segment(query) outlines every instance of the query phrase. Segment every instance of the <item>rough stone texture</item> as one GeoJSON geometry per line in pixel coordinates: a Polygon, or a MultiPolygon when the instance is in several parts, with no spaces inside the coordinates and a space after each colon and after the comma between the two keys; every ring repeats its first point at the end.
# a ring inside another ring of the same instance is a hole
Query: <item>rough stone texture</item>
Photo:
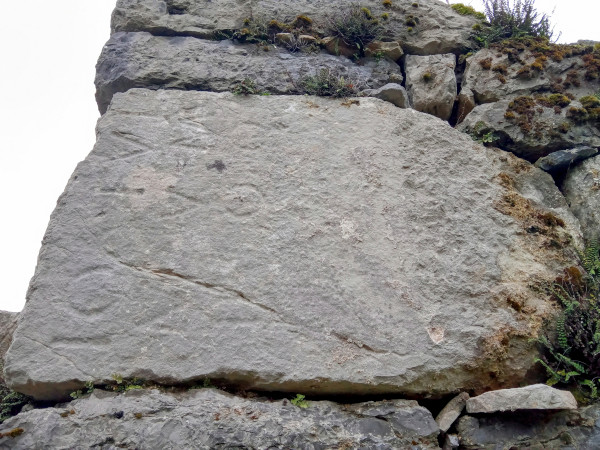
{"type": "Polygon", "coordinates": [[[457,116],[457,124],[460,124],[476,106],[474,95],[470,89],[462,88],[457,98],[458,105],[457,116]]]}
{"type": "Polygon", "coordinates": [[[597,156],[586,160],[581,163],[568,172],[562,186],[562,190],[567,200],[574,215],[579,219],[584,235],[588,240],[600,238],[600,157],[597,156]]]}
{"type": "Polygon", "coordinates": [[[437,449],[437,429],[414,425],[419,420],[435,424],[430,413],[415,402],[400,400],[374,403],[370,406],[355,405],[348,407],[326,401],[313,401],[308,408],[300,408],[291,404],[288,400],[244,399],[212,389],[202,389],[174,394],[164,393],[157,390],[137,390],[118,395],[103,391],[94,391],[90,396],[51,408],[34,410],[22,413],[2,424],[0,431],[23,428],[23,434],[14,439],[6,438],[0,439],[0,449],[73,449],[88,448],[113,449],[117,448],[164,449],[206,449],[225,448],[288,449],[295,448],[310,449],[339,448],[390,449],[408,448],[421,449],[437,449]],[[372,414],[376,410],[382,414],[372,414]]]}
{"type": "Polygon", "coordinates": [[[577,409],[577,403],[571,392],[556,389],[544,384],[537,384],[521,388],[505,389],[487,392],[476,397],[468,399],[466,406],[468,413],[487,413],[505,411],[513,411],[523,409],[537,410],[554,409],[577,409]]]}
{"type": "MultiPolygon", "coordinates": [[[[325,31],[328,16],[347,8],[350,3],[345,0],[221,0],[217,2],[205,0],[119,0],[113,14],[112,23],[113,32],[122,31],[146,31],[160,35],[181,35],[205,38],[210,37],[217,31],[243,28],[243,20],[249,17],[290,21],[300,14],[306,15],[313,19],[315,28],[325,31]]],[[[363,4],[369,7],[375,17],[387,12],[390,20],[385,21],[385,40],[401,42],[405,52],[424,55],[429,54],[458,53],[464,48],[471,47],[470,35],[472,25],[478,22],[471,16],[463,16],[456,13],[447,5],[436,0],[419,0],[417,9],[411,5],[415,2],[408,0],[394,0],[392,8],[384,8],[381,1],[370,0],[363,4]],[[418,18],[419,22],[411,33],[405,24],[408,14],[418,18]]]]}
{"type": "Polygon", "coordinates": [[[600,448],[600,405],[597,404],[589,407],[555,413],[540,411],[533,411],[495,414],[487,414],[479,417],[467,416],[461,417],[457,427],[461,444],[460,448],[478,450],[489,450],[521,448],[544,449],[575,449],[588,450],[600,448]]]}
{"type": "Polygon", "coordinates": [[[400,108],[409,108],[409,102],[408,95],[404,87],[396,83],[389,83],[378,89],[369,89],[362,92],[362,94],[389,102],[400,108]]]}
{"type": "Polygon", "coordinates": [[[442,432],[447,432],[452,425],[461,414],[465,407],[467,401],[470,397],[468,393],[463,392],[452,399],[442,410],[437,416],[435,420],[438,426],[442,432]]]}
{"type": "Polygon", "coordinates": [[[235,45],[230,41],[210,41],[186,37],[155,37],[148,33],[115,33],[104,47],[97,65],[96,84],[96,98],[101,114],[106,111],[115,92],[123,92],[133,87],[225,91],[232,90],[235,85],[246,79],[254,81],[258,90],[276,94],[301,94],[300,80],[309,75],[314,75],[319,69],[329,69],[332,74],[346,78],[359,89],[378,88],[390,82],[400,83],[403,79],[400,67],[393,62],[386,60],[377,61],[373,60],[358,65],[345,58],[339,58],[325,53],[311,54],[293,54],[284,49],[271,49],[268,53],[253,45],[235,45]]]}
{"type": "Polygon", "coordinates": [[[0,384],[4,384],[3,371],[4,361],[5,355],[12,341],[14,330],[16,329],[19,313],[0,311],[0,384]]]}
{"type": "Polygon", "coordinates": [[[373,41],[366,46],[365,51],[365,55],[372,57],[377,57],[381,56],[395,62],[399,62],[404,53],[401,46],[399,42],[389,42],[373,41]]]}
{"type": "Polygon", "coordinates": [[[567,57],[559,61],[554,61],[551,57],[546,59],[544,69],[540,71],[533,71],[530,76],[524,76],[517,74],[525,65],[529,65],[534,62],[536,58],[530,50],[523,51],[519,53],[520,62],[512,60],[507,53],[497,49],[482,49],[467,59],[466,67],[463,78],[463,88],[472,91],[477,104],[487,103],[518,95],[531,95],[535,93],[546,95],[551,91],[552,85],[560,81],[563,89],[569,72],[576,71],[579,86],[571,85],[566,88],[566,92],[570,92],[577,98],[586,95],[593,95],[600,87],[598,80],[588,81],[584,76],[583,63],[581,56],[567,57]],[[489,60],[489,69],[482,66],[482,61],[489,60]],[[497,68],[505,66],[506,70],[501,73],[497,68]]]}
{"type": "Polygon", "coordinates": [[[422,56],[408,55],[405,60],[406,86],[412,107],[419,111],[434,115],[444,120],[448,120],[452,113],[453,107],[457,94],[457,85],[455,73],[456,61],[456,56],[452,54],[444,55],[422,56]]]}
{"type": "Polygon", "coordinates": [[[509,106],[513,99],[505,99],[492,103],[483,104],[474,108],[471,112],[457,128],[464,132],[481,136],[488,133],[492,133],[498,138],[496,145],[532,162],[555,151],[582,146],[600,147],[600,129],[591,121],[581,123],[570,120],[567,115],[570,107],[580,108],[581,104],[574,100],[570,106],[561,110],[558,114],[553,108],[536,105],[532,117],[528,120],[531,130],[525,131],[519,124],[518,119],[509,119],[505,117],[509,106]],[[562,124],[568,124],[568,130],[560,131],[562,124]]]}
{"type": "Polygon", "coordinates": [[[578,163],[597,154],[599,149],[583,146],[585,147],[580,147],[554,152],[545,157],[541,158],[536,161],[535,166],[549,173],[554,173],[563,172],[574,167],[578,163]]]}
{"type": "Polygon", "coordinates": [[[206,377],[250,389],[327,394],[403,393],[437,396],[460,390],[482,390],[521,383],[533,363],[536,347],[529,341],[555,306],[532,285],[555,277],[573,263],[570,238],[579,243],[578,225],[550,176],[507,153],[482,147],[438,119],[375,99],[336,100],[295,96],[245,96],[187,91],[134,89],[116,96],[97,126],[98,142],[89,157],[78,166],[52,216],[22,317],[6,361],[6,377],[12,388],[40,399],[60,399],[89,380],[102,384],[114,373],[166,383],[192,382],[206,377]],[[547,213],[561,217],[566,228],[546,226],[538,217],[547,213]],[[523,232],[535,224],[540,233],[523,232]]]}

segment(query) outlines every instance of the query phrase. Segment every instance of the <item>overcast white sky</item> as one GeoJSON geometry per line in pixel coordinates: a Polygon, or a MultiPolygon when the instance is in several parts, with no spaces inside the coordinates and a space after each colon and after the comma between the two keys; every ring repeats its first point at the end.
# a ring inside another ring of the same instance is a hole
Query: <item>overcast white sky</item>
{"type": "MultiPolygon", "coordinates": [[[[3,24],[0,28],[0,52],[2,63],[0,75],[0,184],[3,195],[3,215],[0,221],[0,309],[14,311],[22,310],[28,283],[34,271],[41,241],[51,213],[77,163],[85,158],[92,148],[95,140],[94,126],[99,115],[94,99],[94,67],[102,46],[109,36],[110,14],[117,0],[27,0],[2,3],[3,24]]],[[[597,24],[600,8],[598,0],[536,0],[538,10],[550,12],[555,8],[553,19],[557,30],[563,31],[561,42],[571,42],[581,39],[600,40],[600,28],[597,24]]],[[[463,2],[483,11],[480,0],[467,0],[463,2]]]]}

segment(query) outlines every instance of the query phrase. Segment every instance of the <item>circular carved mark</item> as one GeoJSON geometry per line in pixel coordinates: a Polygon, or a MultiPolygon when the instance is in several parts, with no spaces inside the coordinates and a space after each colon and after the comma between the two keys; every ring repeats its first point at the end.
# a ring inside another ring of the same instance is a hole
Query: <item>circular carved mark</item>
{"type": "Polygon", "coordinates": [[[231,189],[227,194],[225,199],[227,210],[237,216],[243,216],[250,215],[257,211],[262,206],[263,200],[262,196],[258,190],[252,186],[248,185],[238,185],[231,188],[231,189]]]}

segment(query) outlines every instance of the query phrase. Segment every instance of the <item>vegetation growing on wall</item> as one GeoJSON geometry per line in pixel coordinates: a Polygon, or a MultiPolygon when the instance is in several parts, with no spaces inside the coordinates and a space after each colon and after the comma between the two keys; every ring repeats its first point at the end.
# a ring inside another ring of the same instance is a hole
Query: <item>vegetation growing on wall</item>
{"type": "Polygon", "coordinates": [[[330,35],[340,38],[349,47],[356,48],[361,57],[363,56],[366,46],[371,42],[380,38],[383,32],[383,29],[378,19],[373,16],[369,9],[353,3],[349,8],[329,17],[327,26],[330,35]]]}
{"type": "Polygon", "coordinates": [[[535,0],[483,0],[484,8],[488,23],[488,26],[478,27],[474,29],[473,37],[477,44],[482,47],[487,47],[492,43],[501,41],[507,39],[513,39],[527,37],[540,37],[551,41],[554,34],[553,29],[550,23],[550,18],[547,14],[538,12],[535,7],[535,0]]]}
{"type": "Polygon", "coordinates": [[[462,15],[470,15],[475,17],[481,20],[486,20],[486,15],[483,13],[475,10],[473,7],[465,5],[461,3],[456,3],[451,5],[451,8],[456,12],[462,15]]]}
{"type": "MultiPolygon", "coordinates": [[[[14,391],[10,389],[1,383],[0,384],[0,423],[19,413],[22,407],[30,401],[29,397],[14,391]]],[[[2,370],[2,365],[0,361],[0,373],[2,370]]]]}
{"type": "Polygon", "coordinates": [[[343,77],[336,75],[328,69],[321,69],[314,75],[308,76],[302,79],[299,87],[306,93],[310,95],[325,96],[337,98],[351,96],[356,94],[356,87],[351,81],[347,80],[343,77]]]}
{"type": "Polygon", "coordinates": [[[582,267],[571,267],[565,270],[563,275],[549,288],[550,292],[563,308],[546,334],[542,335],[537,342],[541,343],[543,354],[536,361],[546,369],[549,377],[548,385],[562,384],[575,389],[582,399],[597,399],[600,385],[600,305],[598,304],[600,292],[600,259],[598,241],[594,240],[580,256],[582,267]]]}

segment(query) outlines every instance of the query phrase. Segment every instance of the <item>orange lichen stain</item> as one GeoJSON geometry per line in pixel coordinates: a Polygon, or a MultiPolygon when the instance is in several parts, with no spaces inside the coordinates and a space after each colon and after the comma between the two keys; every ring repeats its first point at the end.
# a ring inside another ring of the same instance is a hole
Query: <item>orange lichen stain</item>
{"type": "Polygon", "coordinates": [[[15,438],[23,434],[25,430],[22,428],[15,428],[11,430],[6,432],[0,432],[0,438],[9,437],[14,439],[15,438]]]}

